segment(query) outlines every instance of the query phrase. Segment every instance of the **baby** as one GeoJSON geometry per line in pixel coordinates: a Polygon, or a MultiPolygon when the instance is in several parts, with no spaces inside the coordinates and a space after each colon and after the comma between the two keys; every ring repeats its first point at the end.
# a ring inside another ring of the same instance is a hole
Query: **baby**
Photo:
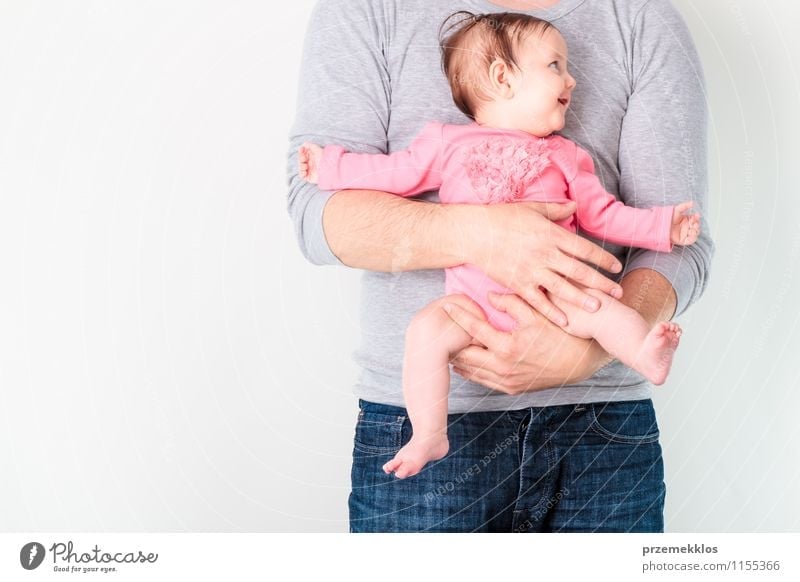
{"type": "MultiPolygon", "coordinates": [[[[688,245],[697,241],[700,223],[698,214],[684,215],[693,202],[646,209],[628,207],[605,191],[595,173],[591,156],[574,143],[553,133],[563,128],[575,81],[567,69],[567,47],[559,31],[550,23],[524,14],[508,13],[477,15],[461,12],[447,19],[460,18],[447,29],[442,45],[443,65],[456,105],[475,122],[465,125],[427,124],[406,150],[387,155],[345,153],[342,147],[304,144],[299,150],[299,171],[302,178],[327,190],[352,188],[381,190],[408,197],[438,188],[441,203],[488,204],[522,201],[558,202],[577,201],[577,211],[558,225],[624,246],[669,252],[673,244],[688,245]]],[[[448,452],[447,415],[450,357],[472,343],[480,345],[448,316],[443,306],[452,302],[486,319],[497,329],[511,332],[516,321],[488,303],[488,293],[513,293],[470,264],[446,269],[446,296],[426,306],[413,318],[407,330],[403,368],[403,392],[413,431],[412,439],[382,468],[400,479],[417,474],[426,463],[442,458],[448,452]]],[[[601,291],[587,289],[602,305],[594,314],[553,296],[551,300],[569,317],[564,331],[579,337],[596,339],[607,352],[660,386],[666,379],[681,332],[678,325],[665,321],[651,328],[637,312],[601,291]]]]}

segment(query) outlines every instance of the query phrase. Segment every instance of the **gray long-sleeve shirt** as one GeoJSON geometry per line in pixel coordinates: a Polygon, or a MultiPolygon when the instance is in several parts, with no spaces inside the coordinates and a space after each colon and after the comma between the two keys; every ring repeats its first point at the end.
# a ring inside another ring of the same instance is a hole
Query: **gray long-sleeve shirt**
{"type": "MultiPolygon", "coordinates": [[[[577,82],[563,134],[592,153],[597,173],[607,190],[629,205],[640,207],[674,204],[691,198],[705,218],[707,210],[706,105],[702,67],[684,21],[667,0],[563,0],[549,9],[530,12],[555,24],[569,45],[569,69],[577,82]]],[[[440,65],[438,27],[450,13],[464,9],[478,14],[506,10],[485,0],[320,0],[312,14],[305,41],[296,117],[290,137],[288,168],[289,188],[288,207],[304,257],[316,265],[343,265],[327,245],[322,226],[323,208],[332,194],[300,180],[296,170],[296,149],[303,141],[341,145],[354,152],[388,153],[406,148],[428,120],[462,124],[470,121],[455,107],[440,65]]],[[[415,313],[444,292],[444,270],[421,270],[395,273],[364,271],[362,281],[361,344],[353,355],[362,372],[355,388],[356,395],[370,401],[403,406],[401,371],[406,327],[415,313]]],[[[512,396],[451,376],[450,412],[515,409],[536,406],[649,398],[651,386],[638,374],[615,360],[583,383],[512,396]]],[[[705,290],[713,248],[707,220],[703,220],[701,238],[693,245],[665,253],[603,245],[626,265],[624,273],[640,268],[654,269],[673,283],[679,315],[705,290]]],[[[435,191],[419,198],[439,202],[435,191]]]]}

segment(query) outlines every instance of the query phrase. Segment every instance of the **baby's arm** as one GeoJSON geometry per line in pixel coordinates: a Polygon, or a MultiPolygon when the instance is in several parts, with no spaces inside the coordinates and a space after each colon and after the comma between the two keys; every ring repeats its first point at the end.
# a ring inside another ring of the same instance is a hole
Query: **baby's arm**
{"type": "Polygon", "coordinates": [[[373,154],[347,153],[341,146],[330,145],[323,148],[315,144],[306,143],[298,149],[299,174],[306,181],[317,184],[322,190],[365,189],[380,190],[404,196],[410,196],[438,188],[441,184],[441,156],[443,144],[441,123],[428,123],[407,149],[389,154],[373,154]]]}
{"type": "Polygon", "coordinates": [[[593,161],[587,152],[576,145],[577,172],[570,184],[570,196],[577,201],[576,219],[582,231],[594,237],[625,246],[642,248],[665,252],[671,251],[673,244],[688,245],[696,242],[700,231],[700,214],[684,215],[686,211],[692,207],[692,201],[684,202],[675,206],[658,206],[650,208],[638,208],[627,206],[605,190],[594,172],[593,161]]]}

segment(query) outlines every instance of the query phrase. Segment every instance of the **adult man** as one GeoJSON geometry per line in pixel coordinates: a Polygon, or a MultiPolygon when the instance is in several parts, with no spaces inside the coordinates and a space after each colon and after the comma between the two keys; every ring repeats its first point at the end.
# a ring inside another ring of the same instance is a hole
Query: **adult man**
{"type": "MultiPolygon", "coordinates": [[[[306,258],[319,264],[343,264],[366,270],[363,277],[362,347],[354,354],[363,371],[355,390],[362,404],[356,429],[350,505],[351,531],[660,531],[663,527],[663,465],[649,386],[637,375],[608,357],[596,343],[570,336],[555,325],[562,315],[547,297],[555,294],[593,311],[592,298],[568,279],[612,294],[617,284],[582,264],[580,258],[611,271],[618,259],[625,263],[621,299],[653,323],[683,311],[702,293],[713,249],[706,227],[699,243],[668,254],[606,246],[608,253],[580,237],[557,229],[544,217],[561,218],[575,208],[522,204],[482,207],[434,205],[435,193],[414,201],[383,193],[360,191],[322,192],[297,180],[294,155],[290,155],[290,208],[306,258]],[[402,403],[401,372],[404,329],[416,311],[443,292],[443,267],[472,263],[519,294],[496,301],[520,323],[517,331],[504,335],[458,309],[452,317],[487,347],[471,346],[453,361],[470,382],[452,381],[449,455],[409,480],[395,481],[379,469],[411,436],[402,403]]],[[[317,5],[308,32],[301,75],[299,110],[292,134],[291,153],[301,142],[337,143],[352,151],[393,151],[404,148],[426,121],[467,122],[454,106],[438,63],[438,26],[448,14],[463,9],[478,12],[526,10],[555,24],[570,48],[570,67],[578,83],[563,134],[591,151],[605,188],[632,206],[668,204],[690,196],[705,215],[705,112],[702,73],[685,25],[667,0],[610,1],[570,0],[532,2],[469,0],[433,3],[423,0],[324,0],[317,5]]]]}

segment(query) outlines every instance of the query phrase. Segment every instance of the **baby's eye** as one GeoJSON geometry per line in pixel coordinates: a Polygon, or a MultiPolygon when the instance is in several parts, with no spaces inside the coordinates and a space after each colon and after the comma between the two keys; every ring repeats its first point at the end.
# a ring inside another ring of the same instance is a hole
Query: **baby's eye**
{"type": "Polygon", "coordinates": [[[557,71],[560,69],[558,61],[554,61],[548,65],[551,68],[555,68],[553,69],[557,71]]]}

